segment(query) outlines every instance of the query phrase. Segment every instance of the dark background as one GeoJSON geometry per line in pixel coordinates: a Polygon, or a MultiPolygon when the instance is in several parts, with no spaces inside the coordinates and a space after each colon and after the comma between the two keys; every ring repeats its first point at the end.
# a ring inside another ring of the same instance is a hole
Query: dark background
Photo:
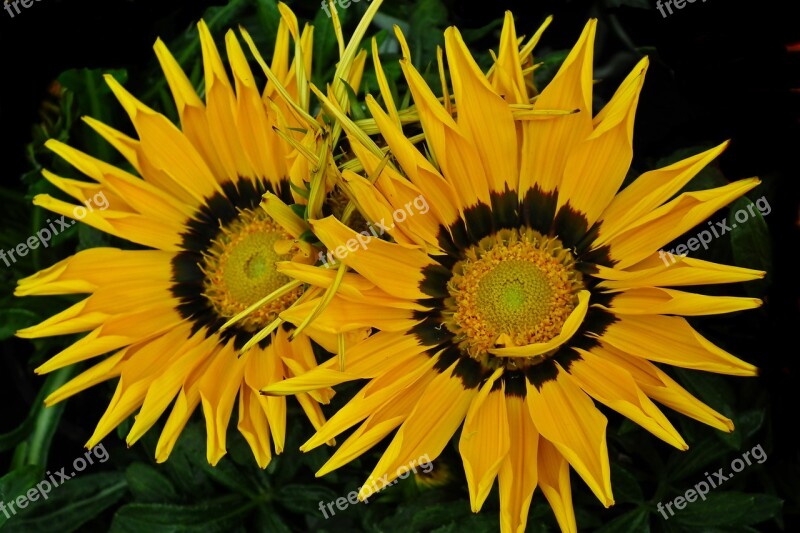
{"type": "MultiPolygon", "coordinates": [[[[547,13],[556,15],[540,46],[555,50],[572,46],[588,16],[600,16],[605,32],[619,27],[633,45],[652,49],[650,67],[639,107],[635,129],[635,167],[645,167],[679,149],[732,139],[732,145],[720,159],[720,167],[729,180],[761,175],[772,212],[766,218],[774,254],[771,281],[762,310],[734,318],[736,326],[748,329],[751,335],[715,340],[762,369],[758,388],[769,395],[774,436],[769,465],[796,469],[798,446],[793,436],[798,407],[796,382],[800,377],[796,336],[798,329],[798,269],[794,256],[798,245],[798,202],[800,198],[800,52],[789,51],[794,42],[800,50],[800,2],[734,2],[723,0],[698,1],[664,19],[654,6],[641,9],[611,1],[498,1],[474,3],[448,0],[449,20],[463,29],[480,28],[510,8],[517,19],[518,33],[530,34],[547,13]]],[[[129,0],[86,1],[40,0],[12,19],[0,10],[0,122],[3,158],[0,164],[0,179],[4,188],[27,191],[19,176],[31,169],[24,152],[51,81],[68,68],[127,68],[130,76],[155,62],[152,45],[158,35],[167,42],[192,27],[206,7],[224,2],[165,2],[129,0]]],[[[0,433],[14,428],[25,416],[41,381],[22,360],[30,350],[28,341],[13,339],[3,344],[0,366],[8,411],[0,422],[0,433]]],[[[55,442],[70,442],[67,448],[53,450],[55,465],[74,458],[86,434],[105,408],[105,403],[78,399],[71,401],[55,442]]],[[[595,90],[607,97],[634,58],[617,32],[613,38],[602,39],[596,53],[596,73],[609,72],[595,90]]],[[[318,1],[289,3],[301,19],[312,19],[320,9],[318,1]]],[[[486,49],[497,46],[495,34],[479,41],[486,49]]],[[[8,215],[0,205],[0,220],[8,215]]]]}

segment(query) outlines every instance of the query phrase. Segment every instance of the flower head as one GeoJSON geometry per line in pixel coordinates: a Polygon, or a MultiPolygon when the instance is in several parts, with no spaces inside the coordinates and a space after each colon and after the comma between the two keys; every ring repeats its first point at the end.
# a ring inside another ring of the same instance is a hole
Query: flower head
{"type": "MultiPolygon", "coordinates": [[[[118,378],[115,394],[86,446],[91,447],[138,410],[127,440],[129,445],[141,438],[172,405],[156,448],[156,460],[165,461],[192,413],[201,404],[207,427],[207,459],[215,465],[225,453],[227,428],[238,396],[238,426],[262,469],[284,446],[287,407],[285,398],[265,397],[258,391],[270,383],[300,374],[316,365],[313,342],[335,352],[337,336],[308,325],[301,334],[283,316],[285,310],[319,296],[276,270],[280,262],[312,264],[317,256],[300,236],[309,227],[285,205],[305,200],[292,194],[308,185],[309,163],[298,150],[313,151],[313,136],[297,130],[308,109],[312,27],[300,31],[292,12],[283,4],[271,67],[267,67],[246,31],[241,33],[270,80],[262,91],[258,86],[236,34],[229,30],[225,40],[232,80],[204,21],[198,24],[205,76],[204,102],[161,40],[154,46],[180,116],[180,127],[132,96],[110,75],[106,81],[134,124],[136,139],[88,117],[85,122],[120,152],[139,176],[52,139],[46,145],[89,178],[88,182],[68,179],[43,171],[48,181],[87,207],[93,197],[106,199],[103,208],[86,209],[44,194],[34,198],[35,204],[69,217],[79,207],[85,215],[81,222],[136,245],[141,249],[94,248],[82,251],[19,282],[16,295],[89,294],[86,298],[39,324],[19,331],[20,337],[33,338],[87,332],[85,336],[36,369],[40,374],[109,354],[50,395],[45,403],[54,404],[102,381],[118,378]],[[274,200],[261,208],[264,195],[274,200]]],[[[315,428],[325,422],[319,404],[328,402],[334,391],[326,389],[297,395],[300,405],[315,428]]]]}
{"type": "MultiPolygon", "coordinates": [[[[571,466],[606,507],[614,503],[605,433],[607,421],[594,402],[618,411],[674,447],[686,450],[686,443],[652,400],[721,430],[732,431],[732,422],[700,402],[662,372],[653,362],[740,376],[755,375],[755,367],[718,348],[692,328],[683,316],[723,313],[758,307],[758,299],[701,296],[674,287],[744,281],[760,278],[764,273],[682,257],[668,266],[657,256],[658,249],[759,184],[755,178],[710,190],[675,194],[725,148],[726,144],[644,175],[620,191],[631,162],[634,115],[649,61],[640,60],[605,107],[592,117],[592,70],[595,21],[590,21],[553,80],[539,93],[532,83],[532,51],[548,22],[521,48],[511,15],[507,14],[495,63],[487,74],[481,71],[454,27],[445,32],[446,55],[453,92],[442,74],[443,99],[439,99],[410,62],[408,45],[398,31],[405,58],[400,61],[425,135],[424,149],[406,137],[389,91],[381,91],[387,112],[370,96],[366,102],[394,161],[387,164],[380,148],[348,119],[341,119],[366,176],[344,171],[344,185],[367,220],[386,220],[418,196],[427,199],[428,214],[410,216],[387,229],[392,241],[375,239],[366,248],[340,258],[365,284],[384,291],[387,296],[362,302],[357,321],[345,313],[319,317],[342,328],[368,324],[380,331],[347,351],[345,372],[338,372],[335,358],[306,374],[265,388],[269,394],[291,394],[362,378],[370,381],[301,448],[309,450],[354,426],[359,425],[317,474],[322,476],[354,459],[397,430],[369,478],[392,481],[399,469],[424,453],[435,459],[461,427],[459,442],[473,511],[479,511],[497,478],[499,486],[502,531],[523,531],[536,486],[542,489],[563,531],[575,531],[569,472],[571,466]]],[[[315,234],[332,251],[358,234],[332,217],[311,222],[315,234]]]]}

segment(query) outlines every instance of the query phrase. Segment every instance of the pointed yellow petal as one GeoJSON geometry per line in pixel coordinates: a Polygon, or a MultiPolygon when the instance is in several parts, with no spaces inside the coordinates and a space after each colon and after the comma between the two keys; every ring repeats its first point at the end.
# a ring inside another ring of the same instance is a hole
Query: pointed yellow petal
{"type": "Polygon", "coordinates": [[[215,356],[204,376],[200,379],[199,390],[205,418],[207,435],[207,460],[214,467],[226,452],[226,437],[228,425],[236,397],[242,382],[246,360],[249,354],[241,357],[236,356],[232,343],[229,343],[215,356]]]}
{"type": "Polygon", "coordinates": [[[655,255],[637,264],[629,270],[619,270],[597,265],[595,277],[605,280],[597,286],[601,289],[620,289],[674,286],[689,286],[744,282],[763,278],[766,273],[762,271],[714,263],[693,258],[676,256],[676,261],[673,265],[669,260],[665,263],[655,255]]]}
{"type": "Polygon", "coordinates": [[[375,378],[385,372],[388,364],[406,364],[418,358],[420,353],[426,350],[414,336],[400,333],[379,332],[347,350],[346,372],[340,372],[338,356],[332,358],[305,374],[263,387],[262,393],[278,395],[286,395],[333,386],[355,379],[375,378]]]}
{"type": "Polygon", "coordinates": [[[521,166],[528,171],[520,175],[519,195],[524,196],[528,189],[538,186],[543,192],[552,192],[560,186],[567,158],[577,144],[589,136],[592,131],[592,80],[593,44],[597,20],[592,19],[586,25],[578,41],[569,54],[553,79],[538,97],[534,109],[541,110],[578,110],[574,114],[541,121],[523,121],[523,140],[522,153],[530,158],[530,162],[521,166]]]}
{"type": "Polygon", "coordinates": [[[501,533],[525,533],[527,520],[532,496],[538,482],[537,453],[539,434],[532,420],[524,398],[509,395],[506,399],[510,442],[510,449],[503,462],[498,474],[500,501],[501,533]]]}
{"type": "Polygon", "coordinates": [[[638,317],[627,315],[608,326],[602,337],[602,342],[613,346],[625,352],[642,358],[675,366],[731,375],[746,376],[753,376],[757,374],[756,367],[737,358],[716,346],[696,332],[684,318],[652,315],[638,317]]]}
{"type": "Polygon", "coordinates": [[[424,391],[438,373],[429,371],[425,372],[405,390],[399,390],[396,395],[372,412],[369,416],[338,448],[334,454],[315,475],[319,477],[340,467],[359,457],[383,439],[403,423],[414,408],[424,391]]]}
{"type": "Polygon", "coordinates": [[[501,367],[484,384],[468,410],[459,442],[459,451],[462,457],[469,490],[471,508],[473,512],[479,512],[492,487],[495,478],[511,447],[504,385],[492,392],[495,381],[502,373],[501,367]]]}
{"type": "Polygon", "coordinates": [[[68,294],[93,292],[99,287],[119,283],[128,280],[170,280],[172,254],[160,251],[138,250],[122,250],[114,248],[90,248],[79,252],[74,255],[19,281],[15,296],[68,294]]]}
{"type": "Polygon", "coordinates": [[[158,169],[168,174],[179,185],[193,196],[198,202],[202,202],[204,197],[210,196],[215,192],[222,192],[206,163],[186,136],[164,116],[147,107],[128,92],[110,75],[106,75],[105,80],[130,117],[139,135],[142,151],[146,154],[149,161],[158,169]]]}
{"type": "MultiPolygon", "coordinates": [[[[373,379],[354,396],[345,406],[338,410],[325,426],[301,446],[301,451],[307,452],[333,438],[365,419],[397,402],[405,402],[409,396],[417,396],[424,390],[423,383],[427,383],[426,377],[432,377],[436,374],[432,369],[435,359],[430,357],[419,356],[411,361],[389,366],[383,374],[373,379]],[[417,391],[417,395],[411,393],[417,391]]],[[[379,417],[382,421],[388,417],[379,417]]],[[[361,434],[366,429],[361,429],[361,434]]],[[[413,403],[408,406],[413,407],[413,403]]]]}
{"type": "Polygon", "coordinates": [[[585,215],[590,228],[614,197],[628,172],[633,155],[633,128],[635,113],[649,60],[645,57],[638,63],[600,114],[601,120],[588,138],[576,145],[567,157],[562,183],[559,189],[558,208],[568,205],[585,215]]]}
{"type": "Polygon", "coordinates": [[[522,70],[522,58],[520,57],[518,41],[513,16],[510,11],[506,11],[500,38],[500,44],[498,56],[492,75],[492,83],[496,92],[504,97],[510,103],[525,104],[529,103],[526,84],[522,70]]]}
{"type": "Polygon", "coordinates": [[[417,252],[373,237],[369,239],[357,233],[331,217],[320,220],[313,221],[312,226],[317,236],[334,254],[341,262],[355,270],[391,295],[411,299],[423,299],[428,297],[420,288],[425,268],[437,264],[423,252],[417,252]]]}
{"type": "Polygon", "coordinates": [[[259,467],[263,469],[267,467],[272,457],[269,433],[269,422],[259,403],[259,394],[246,386],[242,385],[239,396],[239,419],[237,428],[244,437],[251,449],[259,467]]]}
{"type": "Polygon", "coordinates": [[[458,125],[442,106],[419,72],[415,69],[408,58],[404,58],[400,63],[417,108],[426,139],[440,168],[444,177],[452,184],[462,205],[468,207],[480,202],[490,205],[489,185],[482,162],[476,151],[476,147],[462,126],[458,125]]]}
{"type": "Polygon", "coordinates": [[[186,327],[186,341],[177,347],[175,353],[169,357],[170,362],[164,372],[153,380],[145,397],[140,411],[126,438],[127,445],[131,446],[143,436],[155,423],[171,403],[184,384],[190,373],[198,367],[213,351],[215,344],[219,342],[218,338],[212,337],[203,341],[202,333],[190,336],[190,328],[186,327]]]}
{"type": "Polygon", "coordinates": [[[595,495],[606,508],[614,504],[610,479],[610,471],[606,437],[607,420],[594,405],[592,401],[570,378],[564,369],[558,365],[558,377],[544,383],[538,388],[528,382],[527,387],[527,403],[536,428],[542,436],[553,444],[584,480],[595,495]]]}
{"type": "Polygon", "coordinates": [[[617,194],[602,214],[602,222],[595,245],[601,245],[643,216],[649,213],[671,198],[699,172],[728,147],[729,142],[725,142],[716,147],[663,168],[644,173],[628,186],[617,194]]]}
{"type": "Polygon", "coordinates": [[[393,155],[400,165],[408,179],[419,189],[431,208],[431,213],[442,226],[450,226],[458,219],[461,206],[455,187],[441,176],[439,172],[419,151],[406,137],[401,128],[394,124],[369,94],[365,101],[393,155]]]}
{"type": "Polygon", "coordinates": [[[64,400],[78,393],[106,380],[119,376],[120,371],[119,364],[123,359],[128,349],[123,349],[83,372],[60,387],[50,394],[44,401],[45,405],[48,407],[64,400]]]}
{"type": "Polygon", "coordinates": [[[578,385],[593,398],[630,419],[669,444],[681,450],[687,450],[688,446],[677,431],[661,412],[639,388],[629,373],[610,362],[581,349],[577,349],[583,359],[571,364],[568,371],[578,385]]]}
{"type": "Polygon", "coordinates": [[[410,463],[424,456],[431,462],[440,454],[462,422],[477,390],[465,390],[461,379],[452,374],[457,362],[434,378],[417,402],[413,410],[401,426],[371,474],[359,492],[359,498],[363,499],[398,477],[400,468],[408,468],[410,463]]]}
{"type": "Polygon", "coordinates": [[[648,315],[657,314],[665,315],[667,314],[689,316],[697,316],[727,313],[760,307],[762,303],[760,299],[740,297],[710,296],[675,290],[658,288],[638,288],[626,290],[613,296],[609,310],[616,314],[648,315]]]}
{"type": "Polygon", "coordinates": [[[569,464],[566,460],[550,442],[541,437],[538,447],[538,462],[539,486],[547,499],[554,513],[562,533],[578,533],[572,500],[569,470],[569,464]]]}
{"type": "MultiPolygon", "coordinates": [[[[458,123],[470,136],[480,159],[491,191],[502,192],[506,189],[516,190],[518,184],[515,179],[519,174],[518,157],[519,149],[515,123],[507,103],[493,89],[469,52],[458,30],[454,26],[445,30],[445,43],[455,99],[458,107],[458,123]]],[[[437,154],[438,160],[444,159],[441,154],[437,154]]],[[[475,172],[474,167],[466,170],[475,172]]]]}
{"type": "Polygon", "coordinates": [[[652,363],[643,359],[625,353],[610,346],[594,347],[592,352],[624,369],[633,376],[637,383],[646,394],[660,403],[678,412],[722,431],[731,432],[734,428],[732,421],[709,407],[697,399],[652,363]]]}
{"type": "Polygon", "coordinates": [[[235,182],[239,176],[248,176],[255,177],[255,171],[244,152],[236,119],[236,99],[225,68],[211,34],[205,22],[201,20],[198,24],[204,67],[206,100],[206,113],[210,136],[226,175],[217,177],[219,181],[231,180],[235,182]]]}
{"type": "Polygon", "coordinates": [[[674,200],[642,217],[610,241],[612,259],[617,261],[616,268],[622,269],[635,264],[709,217],[715,212],[748,192],[760,183],[760,179],[752,178],[735,182],[719,188],[695,192],[684,193],[674,200]]]}

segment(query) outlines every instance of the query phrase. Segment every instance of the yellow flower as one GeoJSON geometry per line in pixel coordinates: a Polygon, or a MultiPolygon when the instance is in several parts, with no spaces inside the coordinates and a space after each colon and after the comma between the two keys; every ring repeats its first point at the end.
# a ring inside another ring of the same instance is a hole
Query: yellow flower
{"type": "MultiPolygon", "coordinates": [[[[82,222],[145,249],[98,248],[85,250],[19,282],[16,295],[90,294],[85,299],[37,325],[18,331],[19,337],[34,338],[85,332],[89,333],[35,370],[41,374],[110,353],[45,399],[49,406],[103,381],[119,378],[114,396],[86,446],[91,447],[138,410],[126,442],[131,446],[173,405],[157,444],[156,460],[165,461],[195,408],[201,404],[207,427],[207,460],[215,465],[225,453],[227,427],[238,395],[238,426],[262,469],[284,448],[287,399],[260,395],[259,388],[316,367],[312,340],[335,352],[338,338],[308,325],[300,336],[280,313],[318,295],[275,270],[280,261],[310,264],[317,260],[311,246],[298,238],[309,226],[281,202],[268,211],[260,207],[264,195],[294,204],[290,186],[307,187],[309,163],[297,154],[300,145],[313,152],[313,135],[296,132],[308,108],[313,28],[300,32],[294,15],[283,5],[271,68],[266,66],[246,31],[242,34],[270,80],[263,92],[258,88],[237,36],[229,30],[224,41],[233,76],[232,82],[205,22],[198,24],[205,75],[205,102],[199,97],[174,58],[160,39],[154,47],[179,111],[181,128],[136,99],[109,75],[108,84],[130,118],[139,138],[132,138],[89,117],[85,121],[124,156],[141,178],[52,139],[47,146],[92,180],[86,181],[66,179],[44,170],[46,179],[80,203],[76,206],[44,194],[36,197],[33,203],[65,216],[85,215],[82,222]]],[[[315,428],[325,421],[318,403],[327,403],[333,392],[329,389],[296,395],[300,405],[315,428]]]]}
{"type": "MultiPolygon", "coordinates": [[[[724,149],[724,145],[646,174],[620,192],[631,162],[634,114],[648,62],[643,58],[596,117],[591,115],[594,20],[590,21],[553,80],[539,94],[533,85],[531,52],[548,22],[521,48],[511,15],[507,14],[494,67],[485,75],[470,54],[456,28],[444,34],[454,102],[440,65],[444,99],[438,99],[411,63],[407,44],[398,31],[404,57],[401,62],[425,135],[425,148],[418,148],[405,135],[389,91],[381,91],[387,112],[368,96],[367,104],[396,164],[384,162],[383,152],[348,119],[342,122],[368,179],[345,170],[344,183],[367,220],[383,221],[393,241],[373,239],[362,249],[339,255],[342,262],[389,296],[384,300],[364,301],[357,315],[381,331],[347,351],[344,374],[335,357],[309,373],[263,389],[270,394],[293,394],[356,379],[371,380],[300,449],[309,450],[361,423],[316,475],[323,475],[355,459],[394,431],[394,436],[362,490],[361,497],[392,480],[424,453],[435,459],[460,427],[460,446],[473,512],[478,512],[498,478],[503,532],[524,531],[533,492],[539,486],[564,531],[576,530],[568,472],[570,465],[606,507],[614,504],[605,432],[607,421],[592,400],[614,409],[681,451],[688,446],[652,400],[723,431],[732,431],[732,422],[696,399],[652,363],[751,377],[757,370],[712,344],[693,329],[684,317],[737,311],[760,306],[758,299],[702,296],[673,288],[759,279],[764,273],[684,257],[667,266],[655,252],[758,184],[754,178],[711,190],[674,194],[724,149]]],[[[311,223],[315,233],[331,251],[359,235],[330,217],[311,223]]],[[[357,323],[341,312],[319,317],[348,329],[357,323]]]]}

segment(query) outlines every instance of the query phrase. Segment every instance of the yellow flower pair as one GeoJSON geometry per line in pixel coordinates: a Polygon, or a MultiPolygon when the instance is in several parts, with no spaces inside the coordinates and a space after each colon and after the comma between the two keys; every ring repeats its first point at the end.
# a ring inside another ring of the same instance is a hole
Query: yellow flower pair
{"type": "MultiPolygon", "coordinates": [[[[300,449],[307,451],[356,426],[317,475],[323,475],[354,460],[393,433],[392,441],[367,479],[391,482],[420,456],[436,458],[457,432],[473,511],[478,512],[498,478],[502,531],[524,531],[533,492],[539,486],[564,531],[576,530],[570,490],[570,465],[606,507],[613,504],[604,417],[593,401],[603,403],[680,450],[688,447],[654,401],[726,432],[734,429],[730,420],[698,401],[652,362],[733,375],[755,375],[756,369],[703,339],[683,317],[746,310],[761,305],[757,299],[697,295],[674,287],[754,280],[764,273],[684,257],[666,267],[657,250],[759,184],[756,178],[705,191],[675,194],[725,148],[726,144],[642,176],[620,192],[631,162],[634,115],[648,62],[641,60],[600,113],[591,116],[594,21],[590,21],[553,80],[539,92],[533,83],[533,51],[549,20],[528,41],[518,38],[512,16],[507,14],[493,68],[482,73],[456,29],[447,29],[438,98],[409,60],[410,50],[399,30],[403,72],[414,101],[412,110],[397,109],[373,42],[373,60],[382,102],[367,94],[370,127],[349,119],[346,83],[357,90],[366,60],[358,44],[380,3],[374,2],[347,47],[340,39],[341,61],[326,94],[310,85],[312,35],[284,5],[271,66],[262,59],[244,29],[241,35],[269,82],[259,89],[239,39],[232,31],[224,38],[232,80],[204,23],[199,24],[205,72],[204,102],[161,41],[154,46],[179,110],[180,128],[136,99],[109,76],[108,83],[132,120],[138,139],[89,118],[85,121],[125,157],[138,177],[54,140],[47,146],[91,179],[79,182],[43,172],[51,183],[80,202],[102,191],[109,208],[89,213],[82,222],[147,249],[90,248],[19,282],[18,295],[89,294],[83,301],[17,335],[28,338],[86,332],[85,336],[37,369],[40,374],[103,355],[100,361],[48,397],[50,405],[101,382],[118,377],[117,391],[86,446],[93,446],[129,416],[136,416],[127,440],[131,445],[165,415],[155,458],[165,461],[192,413],[200,405],[207,424],[207,460],[215,465],[225,453],[225,434],[235,407],[238,427],[262,469],[284,446],[287,394],[295,397],[317,431],[300,449]],[[367,379],[360,392],[326,422],[319,404],[327,404],[338,384],[367,379]],[[338,168],[333,157],[342,132],[350,154],[338,168]],[[309,115],[312,90],[330,120],[309,115]],[[423,138],[409,137],[403,127],[412,119],[422,124],[423,138]],[[336,355],[318,365],[313,344],[336,355]]],[[[61,214],[70,214],[74,205],[42,194],[34,203],[61,214]]]]}

